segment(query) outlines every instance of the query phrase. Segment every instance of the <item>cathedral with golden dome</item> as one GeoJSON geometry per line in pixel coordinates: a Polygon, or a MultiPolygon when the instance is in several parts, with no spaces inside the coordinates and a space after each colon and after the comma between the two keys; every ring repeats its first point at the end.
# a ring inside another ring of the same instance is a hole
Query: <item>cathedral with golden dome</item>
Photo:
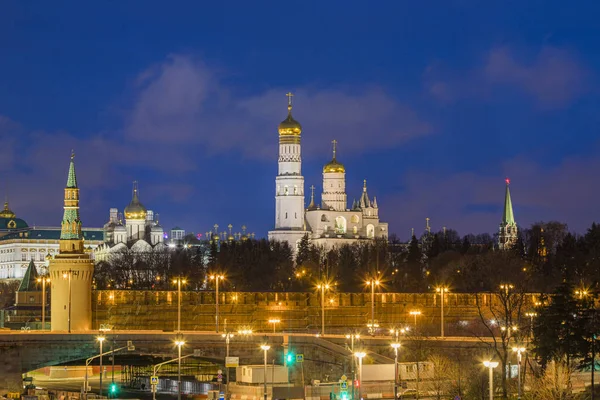
{"type": "Polygon", "coordinates": [[[148,252],[157,247],[164,247],[164,231],[158,220],[158,214],[154,214],[153,210],[148,210],[141,202],[139,196],[139,191],[137,182],[133,182],[132,200],[124,209],[124,213],[120,214],[117,208],[111,208],[109,212],[109,220],[104,226],[104,230],[105,242],[94,251],[95,261],[100,261],[107,260],[111,254],[116,254],[128,249],[138,252],[148,252]]]}
{"type": "Polygon", "coordinates": [[[286,241],[295,249],[302,238],[307,235],[311,243],[329,248],[364,240],[371,240],[388,237],[388,224],[379,220],[379,209],[375,196],[372,201],[368,195],[366,180],[363,181],[363,189],[358,201],[354,201],[350,209],[348,205],[345,180],[346,170],[344,166],[337,158],[337,141],[333,140],[333,158],[323,168],[323,184],[320,204],[315,203],[315,187],[311,186],[310,204],[305,207],[304,179],[302,175],[301,144],[302,127],[292,116],[292,94],[288,92],[288,117],[279,124],[279,166],[276,180],[275,229],[269,232],[269,240],[286,241]]]}

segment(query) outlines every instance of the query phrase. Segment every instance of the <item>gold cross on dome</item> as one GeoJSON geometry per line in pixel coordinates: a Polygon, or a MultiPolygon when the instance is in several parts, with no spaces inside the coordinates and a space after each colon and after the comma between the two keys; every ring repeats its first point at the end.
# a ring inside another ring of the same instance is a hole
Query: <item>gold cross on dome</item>
{"type": "Polygon", "coordinates": [[[333,149],[333,157],[335,160],[336,156],[336,146],[338,142],[334,139],[333,141],[332,139],[333,149]]]}
{"type": "Polygon", "coordinates": [[[286,95],[288,98],[288,106],[292,106],[292,98],[294,95],[290,92],[289,91],[286,95]]]}

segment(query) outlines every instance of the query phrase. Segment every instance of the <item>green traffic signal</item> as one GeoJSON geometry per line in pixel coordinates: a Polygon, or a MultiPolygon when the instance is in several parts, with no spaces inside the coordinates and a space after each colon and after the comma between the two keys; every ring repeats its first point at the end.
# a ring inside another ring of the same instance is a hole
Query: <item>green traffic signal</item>
{"type": "Polygon", "coordinates": [[[116,383],[111,383],[109,389],[110,393],[112,394],[116,394],[118,390],[118,387],[116,383]]]}
{"type": "Polygon", "coordinates": [[[285,356],[285,365],[291,365],[295,362],[296,358],[294,353],[288,352],[285,356]]]}

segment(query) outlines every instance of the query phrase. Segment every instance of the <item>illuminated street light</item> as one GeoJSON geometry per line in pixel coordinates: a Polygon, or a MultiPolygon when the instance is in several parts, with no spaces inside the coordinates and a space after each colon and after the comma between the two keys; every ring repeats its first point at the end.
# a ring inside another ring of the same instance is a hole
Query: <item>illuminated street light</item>
{"type": "Polygon", "coordinates": [[[493,400],[494,395],[493,397],[494,392],[493,387],[493,369],[497,367],[498,366],[498,362],[494,361],[484,361],[483,363],[485,367],[489,368],[489,400],[493,400]]]}
{"type": "Polygon", "coordinates": [[[181,400],[181,349],[185,344],[185,342],[182,337],[178,335],[174,342],[175,344],[178,348],[178,400],[181,400]]]}
{"type": "Polygon", "coordinates": [[[216,311],[215,313],[216,329],[217,334],[219,331],[219,280],[222,280],[221,281],[225,279],[224,275],[214,274],[209,276],[210,279],[215,281],[216,289],[216,311]]]}
{"type": "Polygon", "coordinates": [[[42,284],[42,320],[41,331],[45,330],[45,321],[46,301],[46,284],[50,284],[50,278],[46,277],[47,276],[42,276],[37,279],[37,282],[42,284]]]}
{"type": "Polygon", "coordinates": [[[394,350],[395,355],[394,372],[395,370],[394,379],[394,399],[398,399],[398,350],[401,346],[400,342],[396,342],[391,344],[391,346],[394,350]]]}
{"type": "Polygon", "coordinates": [[[226,398],[228,397],[229,389],[229,368],[227,365],[227,360],[229,357],[230,339],[234,337],[234,334],[227,332],[221,335],[223,336],[221,337],[225,338],[226,344],[226,356],[225,360],[226,374],[226,381],[227,379],[226,388],[226,395],[225,393],[226,398]]]}
{"type": "Polygon", "coordinates": [[[527,350],[523,347],[514,347],[513,346],[512,351],[517,353],[518,365],[518,399],[520,400],[522,396],[521,372],[521,368],[522,354],[527,350]]]}
{"type": "MultiPolygon", "coordinates": [[[[345,335],[346,339],[351,339],[351,353],[354,354],[354,343],[355,339],[358,340],[360,339],[360,334],[347,334],[345,335]]],[[[356,380],[355,361],[353,356],[352,361],[352,381],[355,382],[356,380]]],[[[354,383],[352,386],[352,399],[354,399],[354,383]]]]}
{"type": "Polygon", "coordinates": [[[325,333],[325,290],[329,290],[331,286],[330,285],[329,283],[322,283],[317,285],[317,288],[320,290],[321,294],[321,318],[322,322],[321,327],[321,334],[324,335],[325,333]]]}
{"type": "Polygon", "coordinates": [[[417,328],[417,317],[421,315],[422,313],[421,311],[417,310],[413,310],[408,313],[414,317],[414,325],[415,331],[417,328]]]}
{"type": "Polygon", "coordinates": [[[359,378],[358,380],[359,394],[358,398],[362,400],[362,376],[363,378],[362,369],[362,360],[366,355],[367,354],[363,351],[358,351],[360,352],[355,352],[354,355],[358,359],[359,363],[359,378]]]}
{"type": "Polygon", "coordinates": [[[375,333],[376,324],[375,319],[375,286],[379,286],[380,284],[380,280],[378,279],[371,279],[365,283],[371,287],[371,328],[370,332],[373,337],[375,333]]]}
{"type": "Polygon", "coordinates": [[[181,330],[181,286],[186,284],[186,280],[181,278],[177,278],[173,280],[173,284],[177,284],[178,292],[178,318],[177,331],[180,332],[181,330]]]}
{"type": "Polygon", "coordinates": [[[96,338],[99,343],[100,349],[99,353],[100,357],[99,356],[100,374],[100,382],[99,396],[102,397],[102,380],[103,376],[102,365],[103,341],[104,343],[105,337],[103,336],[99,336],[96,338]]]}
{"type": "Polygon", "coordinates": [[[273,324],[273,333],[275,333],[276,329],[276,324],[280,323],[281,321],[280,319],[276,318],[272,318],[268,320],[268,323],[273,324]]]}
{"type": "Polygon", "coordinates": [[[444,286],[440,286],[436,288],[436,293],[440,293],[441,299],[441,336],[443,339],[444,335],[444,294],[449,292],[449,288],[444,286]]]}
{"type": "Polygon", "coordinates": [[[267,400],[267,353],[271,346],[267,344],[263,344],[259,347],[264,351],[264,380],[263,378],[264,384],[264,400],[267,400]]]}

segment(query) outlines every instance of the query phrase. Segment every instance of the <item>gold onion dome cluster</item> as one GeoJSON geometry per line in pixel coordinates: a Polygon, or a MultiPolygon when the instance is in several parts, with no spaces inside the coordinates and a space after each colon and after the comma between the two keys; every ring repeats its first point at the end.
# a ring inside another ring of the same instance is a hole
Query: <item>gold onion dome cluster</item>
{"type": "Polygon", "coordinates": [[[288,115],[286,119],[280,123],[278,127],[278,131],[280,136],[300,136],[301,134],[302,128],[299,122],[295,120],[292,116],[291,112],[292,108],[291,103],[288,106],[288,115]]]}

